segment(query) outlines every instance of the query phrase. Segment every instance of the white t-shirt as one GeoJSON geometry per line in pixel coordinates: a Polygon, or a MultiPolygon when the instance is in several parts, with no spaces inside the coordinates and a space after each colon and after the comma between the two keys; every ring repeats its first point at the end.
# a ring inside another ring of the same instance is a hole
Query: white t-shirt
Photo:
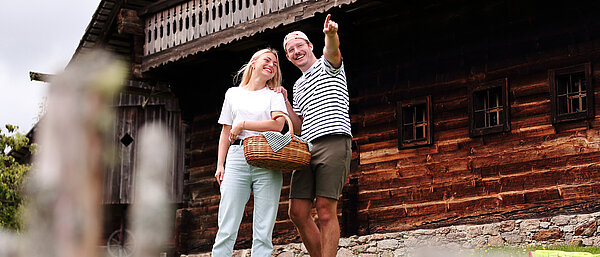
{"type": "MultiPolygon", "coordinates": [[[[236,87],[232,87],[227,90],[218,123],[225,125],[233,125],[243,121],[258,121],[271,120],[271,112],[278,111],[288,114],[282,93],[277,93],[266,87],[256,91],[250,91],[238,86],[236,87]]],[[[247,130],[242,130],[238,136],[238,139],[243,139],[247,137],[260,134],[260,132],[247,130]]]]}

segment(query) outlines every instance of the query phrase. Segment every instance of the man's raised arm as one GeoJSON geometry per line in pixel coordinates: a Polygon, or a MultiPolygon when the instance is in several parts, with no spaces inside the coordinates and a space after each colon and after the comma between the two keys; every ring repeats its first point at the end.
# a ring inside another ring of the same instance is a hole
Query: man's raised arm
{"type": "Polygon", "coordinates": [[[334,67],[339,68],[341,65],[342,60],[341,57],[341,53],[339,47],[340,43],[338,33],[337,34],[338,29],[338,25],[335,21],[330,20],[331,14],[328,14],[325,20],[323,31],[325,35],[325,46],[323,52],[325,57],[334,67]]]}

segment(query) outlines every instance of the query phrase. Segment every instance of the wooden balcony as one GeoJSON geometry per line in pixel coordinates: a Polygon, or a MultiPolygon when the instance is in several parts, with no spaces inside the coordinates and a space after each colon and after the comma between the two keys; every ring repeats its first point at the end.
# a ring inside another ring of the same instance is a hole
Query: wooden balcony
{"type": "Polygon", "coordinates": [[[244,37],[250,36],[270,28],[288,24],[311,17],[318,12],[324,12],[334,7],[355,2],[355,0],[221,0],[189,0],[153,13],[145,15],[145,26],[144,55],[141,70],[144,72],[161,65],[170,62],[204,51],[222,44],[226,44],[244,37]]]}

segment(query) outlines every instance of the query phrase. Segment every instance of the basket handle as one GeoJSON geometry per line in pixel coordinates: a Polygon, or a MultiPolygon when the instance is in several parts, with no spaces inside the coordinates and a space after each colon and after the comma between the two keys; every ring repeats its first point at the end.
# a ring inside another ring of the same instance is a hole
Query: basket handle
{"type": "Polygon", "coordinates": [[[288,126],[292,140],[294,137],[294,131],[293,124],[291,120],[288,115],[284,114],[278,114],[274,116],[273,115],[272,120],[275,120],[280,117],[284,117],[288,125],[288,126]]]}

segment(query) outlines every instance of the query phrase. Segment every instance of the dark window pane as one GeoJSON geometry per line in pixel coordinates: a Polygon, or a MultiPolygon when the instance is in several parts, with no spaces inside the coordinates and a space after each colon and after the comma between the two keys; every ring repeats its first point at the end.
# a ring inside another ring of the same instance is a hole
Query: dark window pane
{"type": "Polygon", "coordinates": [[[413,123],[414,109],[415,108],[409,107],[404,107],[402,108],[403,114],[403,124],[411,124],[413,123]]]}
{"type": "Polygon", "coordinates": [[[428,101],[420,102],[407,104],[401,107],[402,120],[399,129],[401,144],[400,148],[424,145],[424,143],[429,143],[430,137],[428,129],[429,129],[429,118],[428,101]]]}
{"type": "Polygon", "coordinates": [[[586,97],[586,91],[587,83],[584,72],[578,72],[576,73],[561,75],[556,77],[557,106],[557,110],[558,114],[564,114],[582,112],[587,110],[586,97]]]}
{"type": "Polygon", "coordinates": [[[425,138],[425,130],[426,126],[420,126],[422,127],[417,127],[416,132],[415,139],[421,139],[425,138]]]}
{"type": "Polygon", "coordinates": [[[579,99],[577,98],[571,98],[569,102],[569,112],[579,112],[579,99]]]}
{"type": "Polygon", "coordinates": [[[487,123],[488,127],[489,127],[493,126],[498,125],[497,114],[496,112],[493,112],[488,114],[488,125],[487,123]]]}
{"type": "Polygon", "coordinates": [[[571,75],[571,88],[572,88],[571,92],[577,92],[584,91],[585,89],[585,73],[583,72],[579,72],[571,75]]]}
{"type": "Polygon", "coordinates": [[[473,106],[474,110],[477,111],[484,110],[485,108],[485,103],[487,96],[485,91],[479,91],[474,93],[473,102],[474,105],[473,106]]]}
{"type": "Polygon", "coordinates": [[[488,91],[489,93],[489,100],[488,98],[489,105],[488,107],[489,109],[498,107],[502,105],[501,102],[502,104],[501,88],[493,88],[488,91]]]}
{"type": "Polygon", "coordinates": [[[415,120],[417,123],[425,121],[426,119],[425,114],[426,116],[425,109],[425,104],[419,104],[421,105],[417,105],[415,109],[416,109],[416,115],[415,120]]]}
{"type": "Polygon", "coordinates": [[[568,113],[567,99],[566,95],[564,96],[559,96],[557,100],[557,104],[558,106],[557,110],[559,114],[563,114],[568,113]]]}
{"type": "Polygon", "coordinates": [[[563,75],[561,76],[557,76],[556,81],[556,85],[557,95],[563,95],[567,94],[567,90],[569,85],[569,76],[567,75],[563,75]]]}
{"type": "Polygon", "coordinates": [[[485,115],[484,111],[478,111],[474,112],[474,117],[473,115],[474,123],[476,128],[481,128],[485,127],[485,115]]]}
{"type": "Polygon", "coordinates": [[[403,126],[403,141],[412,141],[414,139],[413,132],[413,126],[411,125],[409,126],[403,126]]]}
{"type": "Polygon", "coordinates": [[[581,87],[581,81],[579,80],[573,80],[573,83],[571,85],[571,89],[568,91],[573,93],[580,92],[581,90],[580,85],[581,87]]]}
{"type": "Polygon", "coordinates": [[[480,91],[474,93],[473,98],[473,110],[474,114],[473,116],[475,128],[482,128],[495,126],[500,125],[503,120],[502,115],[504,106],[504,101],[502,91],[502,87],[496,87],[480,91]]]}

